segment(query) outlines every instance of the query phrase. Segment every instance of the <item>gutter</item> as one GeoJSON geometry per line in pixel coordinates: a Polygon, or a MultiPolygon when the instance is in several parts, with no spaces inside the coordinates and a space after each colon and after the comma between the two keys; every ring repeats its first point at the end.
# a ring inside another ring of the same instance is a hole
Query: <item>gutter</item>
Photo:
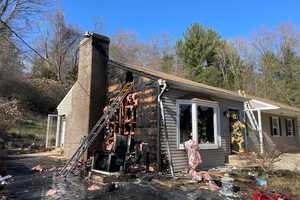
{"type": "Polygon", "coordinates": [[[160,106],[161,116],[164,129],[165,136],[166,140],[167,148],[168,157],[169,165],[172,177],[174,178],[175,177],[174,172],[173,164],[171,155],[169,141],[168,137],[167,126],[165,120],[164,109],[163,102],[161,98],[166,89],[167,89],[167,85],[165,80],[160,79],[159,78],[158,83],[161,89],[161,91],[158,96],[158,102],[160,106]]]}

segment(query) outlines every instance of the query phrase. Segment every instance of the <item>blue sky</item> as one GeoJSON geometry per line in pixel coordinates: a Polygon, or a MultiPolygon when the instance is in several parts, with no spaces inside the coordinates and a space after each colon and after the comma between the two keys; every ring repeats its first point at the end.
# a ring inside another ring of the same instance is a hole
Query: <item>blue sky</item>
{"type": "Polygon", "coordinates": [[[247,37],[262,27],[273,28],[279,24],[287,22],[300,26],[300,1],[294,0],[220,0],[187,0],[183,1],[169,0],[89,0],[82,1],[78,0],[61,0],[61,6],[65,13],[66,20],[71,23],[78,24],[84,31],[93,29],[94,25],[96,19],[104,21],[105,33],[109,35],[119,30],[130,31],[136,32],[141,39],[146,40],[163,33],[167,33],[175,39],[180,37],[186,29],[191,23],[196,22],[211,28],[220,33],[224,38],[247,37]]]}

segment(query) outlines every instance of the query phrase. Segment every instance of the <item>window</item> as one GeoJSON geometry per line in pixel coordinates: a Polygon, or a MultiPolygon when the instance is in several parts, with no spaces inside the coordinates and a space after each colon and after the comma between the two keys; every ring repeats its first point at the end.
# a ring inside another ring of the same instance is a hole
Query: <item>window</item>
{"type": "Polygon", "coordinates": [[[217,103],[215,102],[200,100],[177,100],[177,140],[178,148],[183,149],[184,142],[188,140],[189,136],[192,136],[193,140],[197,141],[199,143],[199,147],[205,149],[218,148],[218,143],[217,136],[219,125],[218,126],[219,120],[219,108],[217,103]]]}
{"type": "Polygon", "coordinates": [[[270,118],[271,120],[271,135],[276,136],[277,136],[281,135],[280,124],[280,122],[279,117],[274,117],[274,116],[270,118]]]}
{"type": "Polygon", "coordinates": [[[294,123],[293,119],[286,119],[286,134],[287,136],[291,136],[295,135],[294,127],[294,123]]]}
{"type": "Polygon", "coordinates": [[[179,107],[179,118],[180,136],[180,144],[182,144],[186,141],[188,140],[189,136],[191,136],[192,132],[192,108],[191,104],[180,104],[179,107]]]}
{"type": "Polygon", "coordinates": [[[197,116],[198,136],[198,140],[199,144],[214,144],[215,140],[214,135],[214,110],[212,107],[200,106],[198,104],[197,109],[197,116]]]}

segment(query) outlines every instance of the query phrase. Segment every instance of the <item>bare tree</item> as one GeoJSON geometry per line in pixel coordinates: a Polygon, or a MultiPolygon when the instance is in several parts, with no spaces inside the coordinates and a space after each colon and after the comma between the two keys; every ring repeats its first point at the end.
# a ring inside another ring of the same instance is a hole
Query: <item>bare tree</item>
{"type": "Polygon", "coordinates": [[[50,30],[46,30],[44,34],[40,37],[39,42],[39,48],[43,53],[48,61],[48,62],[36,58],[32,69],[34,77],[44,77],[53,79],[64,82],[68,79],[68,75],[75,70],[77,63],[78,55],[78,45],[82,34],[80,30],[74,26],[70,25],[65,22],[63,13],[58,9],[55,14],[49,17],[49,24],[50,30]]]}
{"type": "Polygon", "coordinates": [[[165,33],[162,37],[155,37],[150,40],[146,41],[141,41],[138,37],[135,32],[124,32],[120,31],[112,36],[112,40],[110,52],[110,57],[115,60],[121,62],[129,63],[147,67],[154,69],[171,72],[176,72],[174,67],[176,63],[176,57],[175,48],[172,46],[171,41],[165,33]]]}
{"type": "MultiPolygon", "coordinates": [[[[31,27],[33,19],[32,16],[33,16],[43,11],[43,10],[48,4],[48,0],[0,0],[0,19],[6,23],[11,25],[12,26],[16,29],[23,29],[21,30],[27,29],[31,27]]],[[[0,34],[4,29],[5,31],[5,27],[0,25],[0,34]]]]}

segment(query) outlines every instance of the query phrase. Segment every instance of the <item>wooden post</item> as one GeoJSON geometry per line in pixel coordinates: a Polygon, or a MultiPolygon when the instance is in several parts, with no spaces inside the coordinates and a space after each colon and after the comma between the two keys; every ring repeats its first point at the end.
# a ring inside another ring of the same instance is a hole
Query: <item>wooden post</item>
{"type": "Polygon", "coordinates": [[[50,120],[50,115],[48,115],[47,122],[46,138],[45,147],[48,148],[49,143],[48,145],[49,136],[50,126],[50,122],[51,118],[50,120]]]}
{"type": "Polygon", "coordinates": [[[258,118],[259,133],[260,147],[260,153],[262,154],[264,153],[263,140],[262,126],[261,111],[262,110],[257,110],[258,118]]]}

